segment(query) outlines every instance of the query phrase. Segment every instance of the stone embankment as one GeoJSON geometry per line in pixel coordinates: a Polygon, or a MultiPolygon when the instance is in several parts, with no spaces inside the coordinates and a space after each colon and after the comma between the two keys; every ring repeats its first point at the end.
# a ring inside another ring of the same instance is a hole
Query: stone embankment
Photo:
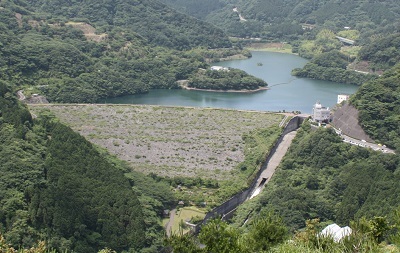
{"type": "Polygon", "coordinates": [[[337,129],[340,129],[343,134],[358,140],[365,140],[368,142],[374,142],[364,131],[361,127],[359,123],[358,118],[359,113],[357,109],[353,106],[346,103],[340,107],[334,112],[332,122],[331,124],[337,129]]]}

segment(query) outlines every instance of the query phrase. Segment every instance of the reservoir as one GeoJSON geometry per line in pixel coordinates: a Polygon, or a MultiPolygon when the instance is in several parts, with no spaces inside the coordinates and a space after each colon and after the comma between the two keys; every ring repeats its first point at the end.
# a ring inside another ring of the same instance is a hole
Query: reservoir
{"type": "Polygon", "coordinates": [[[265,80],[268,84],[270,90],[266,90],[253,93],[240,93],[174,90],[152,90],[146,94],[131,95],[106,100],[105,103],[128,104],[143,104],[158,105],[204,107],[223,108],[245,110],[270,111],[299,111],[303,113],[311,113],[313,104],[319,100],[323,106],[331,107],[336,104],[338,94],[354,94],[359,86],[302,78],[298,78],[291,75],[291,70],[305,65],[309,61],[295,55],[270,52],[256,51],[252,51],[253,58],[242,60],[235,60],[216,63],[212,65],[236,68],[243,70],[250,74],[265,80]]]}

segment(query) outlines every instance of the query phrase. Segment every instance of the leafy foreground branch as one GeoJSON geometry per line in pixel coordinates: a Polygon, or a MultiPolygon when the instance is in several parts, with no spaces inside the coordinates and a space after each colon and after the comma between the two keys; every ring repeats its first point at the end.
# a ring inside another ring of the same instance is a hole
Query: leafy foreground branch
{"type": "MultiPolygon", "coordinates": [[[[0,252],[3,253],[56,253],[57,251],[53,249],[48,249],[48,248],[43,240],[37,243],[37,245],[28,249],[19,249],[17,250],[11,246],[12,245],[6,243],[6,241],[2,235],[0,233],[0,252]]],[[[99,251],[98,253],[116,253],[116,252],[107,248],[104,249],[99,251]]],[[[67,251],[64,252],[67,253],[67,251]]]]}
{"type": "Polygon", "coordinates": [[[198,237],[188,234],[174,235],[165,240],[171,252],[180,253],[201,253],[211,252],[226,253],[277,252],[370,252],[398,252],[398,246],[400,242],[400,235],[399,228],[400,222],[399,210],[395,211],[397,219],[394,225],[389,225],[385,217],[375,217],[370,220],[362,217],[360,220],[351,222],[352,234],[336,242],[332,236],[322,236],[320,233],[323,227],[319,222],[319,219],[307,220],[305,229],[296,233],[291,239],[287,229],[279,216],[270,212],[261,214],[245,228],[236,228],[218,219],[212,220],[203,227],[198,237]]]}

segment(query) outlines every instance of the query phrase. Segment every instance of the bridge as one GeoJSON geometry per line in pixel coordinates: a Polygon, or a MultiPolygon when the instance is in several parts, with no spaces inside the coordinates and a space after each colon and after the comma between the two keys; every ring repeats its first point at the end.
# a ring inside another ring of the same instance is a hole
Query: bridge
{"type": "Polygon", "coordinates": [[[353,40],[348,39],[343,37],[336,36],[337,39],[339,39],[339,41],[345,44],[352,45],[354,45],[355,41],[353,40]]]}

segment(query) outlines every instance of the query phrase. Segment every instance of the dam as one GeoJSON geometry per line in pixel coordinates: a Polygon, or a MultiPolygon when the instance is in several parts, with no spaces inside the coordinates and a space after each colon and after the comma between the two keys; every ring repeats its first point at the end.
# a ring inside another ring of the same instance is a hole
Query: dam
{"type": "Polygon", "coordinates": [[[248,200],[258,195],[269,181],[286,153],[297,132],[297,130],[303,122],[309,115],[297,115],[288,122],[284,128],[282,133],[267,156],[264,162],[257,173],[257,174],[250,187],[242,192],[238,193],[228,200],[219,206],[208,212],[202,222],[196,225],[193,232],[196,234],[200,232],[202,226],[206,224],[208,220],[218,217],[221,217],[222,220],[226,220],[232,217],[238,206],[248,200]]]}

